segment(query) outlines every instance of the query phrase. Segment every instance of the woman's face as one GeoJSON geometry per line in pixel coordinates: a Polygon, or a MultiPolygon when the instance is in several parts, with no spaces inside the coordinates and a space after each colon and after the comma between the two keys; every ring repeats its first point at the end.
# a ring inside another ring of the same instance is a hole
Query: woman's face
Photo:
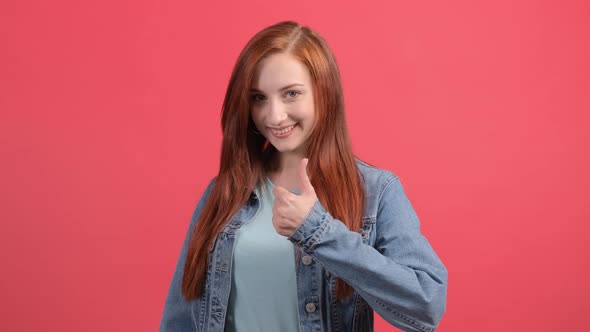
{"type": "Polygon", "coordinates": [[[294,154],[304,156],[307,145],[307,140],[311,133],[315,115],[313,89],[310,73],[305,65],[291,55],[284,53],[275,53],[261,60],[257,68],[250,93],[251,117],[258,131],[268,139],[270,143],[281,153],[294,154]]]}

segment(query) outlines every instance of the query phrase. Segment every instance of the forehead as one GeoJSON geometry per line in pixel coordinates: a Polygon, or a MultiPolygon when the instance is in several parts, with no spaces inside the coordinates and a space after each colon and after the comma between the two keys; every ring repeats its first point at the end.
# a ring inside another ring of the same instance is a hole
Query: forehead
{"type": "Polygon", "coordinates": [[[309,71],[305,65],[292,55],[284,53],[276,53],[268,56],[260,61],[257,67],[252,85],[252,88],[264,91],[275,91],[284,86],[295,83],[303,84],[307,86],[311,86],[311,77],[309,71]]]}

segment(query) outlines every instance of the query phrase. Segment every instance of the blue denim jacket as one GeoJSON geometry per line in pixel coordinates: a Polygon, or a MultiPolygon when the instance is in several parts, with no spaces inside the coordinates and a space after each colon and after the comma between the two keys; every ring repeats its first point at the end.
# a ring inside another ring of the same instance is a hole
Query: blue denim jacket
{"type": "MultiPolygon", "coordinates": [[[[359,232],[352,232],[340,221],[332,217],[317,200],[304,221],[288,239],[295,244],[296,275],[298,290],[300,332],[317,331],[333,332],[346,331],[374,331],[373,311],[377,312],[386,321],[404,331],[434,331],[446,310],[447,270],[427,240],[420,232],[420,222],[397,176],[389,171],[374,167],[356,159],[366,190],[366,205],[363,217],[363,226],[359,232]],[[353,287],[354,291],[352,298],[340,301],[335,299],[335,276],[340,277],[353,287]]],[[[189,237],[217,178],[213,178],[205,190],[193,214],[167,295],[160,326],[159,332],[194,331],[223,331],[231,283],[231,265],[235,235],[240,226],[254,216],[259,204],[257,190],[253,192],[248,203],[241,208],[222,230],[212,246],[209,259],[205,291],[200,298],[187,302],[181,294],[181,284],[189,237]]],[[[252,303],[252,305],[266,305],[263,303],[252,303]]]]}

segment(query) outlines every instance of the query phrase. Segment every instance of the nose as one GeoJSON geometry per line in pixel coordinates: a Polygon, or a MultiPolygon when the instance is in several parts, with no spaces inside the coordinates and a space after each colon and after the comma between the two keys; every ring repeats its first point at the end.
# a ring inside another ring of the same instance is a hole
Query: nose
{"type": "Polygon", "coordinates": [[[282,101],[280,100],[271,99],[268,105],[267,115],[268,119],[268,124],[271,126],[281,126],[287,118],[287,113],[284,105],[282,101]]]}

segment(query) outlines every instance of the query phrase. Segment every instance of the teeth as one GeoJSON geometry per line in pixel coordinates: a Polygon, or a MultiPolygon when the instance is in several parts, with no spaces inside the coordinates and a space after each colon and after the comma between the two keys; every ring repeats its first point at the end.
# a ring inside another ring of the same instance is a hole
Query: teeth
{"type": "Polygon", "coordinates": [[[293,127],[296,125],[292,125],[284,129],[279,131],[273,130],[271,129],[274,134],[279,135],[286,133],[293,129],[293,127]]]}

